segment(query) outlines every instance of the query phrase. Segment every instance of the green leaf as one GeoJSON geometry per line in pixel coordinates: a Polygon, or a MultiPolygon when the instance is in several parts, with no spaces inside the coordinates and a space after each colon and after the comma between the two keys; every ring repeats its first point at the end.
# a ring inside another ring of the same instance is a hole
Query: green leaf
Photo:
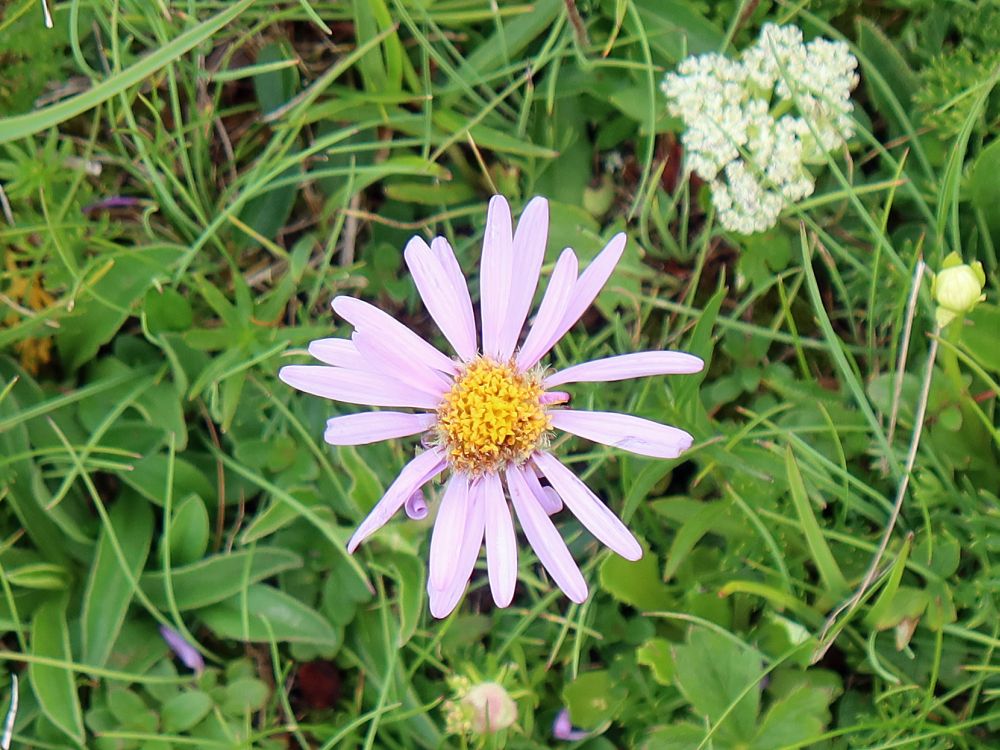
{"type": "Polygon", "coordinates": [[[831,691],[819,688],[804,686],[773,703],[762,719],[755,737],[750,745],[750,750],[771,750],[775,748],[793,746],[806,746],[818,740],[829,717],[829,705],[833,697],[831,691]]]}
{"type": "MultiPolygon", "coordinates": [[[[211,556],[197,562],[172,569],[170,578],[177,608],[182,611],[204,607],[224,600],[242,591],[246,583],[254,583],[286,570],[302,566],[302,559],[295,553],[282,548],[258,547],[254,549],[211,556]]],[[[154,605],[160,608],[167,608],[168,600],[166,588],[167,579],[163,572],[145,573],[140,580],[140,586],[154,605]]]]}
{"type": "Polygon", "coordinates": [[[696,10],[695,4],[684,0],[632,0],[642,21],[643,30],[648,37],[650,45],[662,57],[659,62],[676,63],[687,55],[719,51],[723,44],[724,36],[721,30],[696,10]]]}
{"type": "MultiPolygon", "coordinates": [[[[33,662],[27,667],[32,687],[42,712],[55,726],[77,744],[82,746],[84,741],[83,717],[74,674],[68,667],[33,662]]],[[[61,596],[43,603],[37,610],[32,620],[31,641],[31,655],[41,659],[68,662],[73,661],[66,618],[67,598],[61,596]]]]}
{"type": "Polygon", "coordinates": [[[599,577],[601,587],[608,592],[616,599],[640,610],[651,611],[669,609],[673,601],[660,577],[658,558],[646,549],[642,558],[636,562],[629,561],[617,555],[608,555],[601,565],[599,577]]]}
{"type": "Polygon", "coordinates": [[[834,598],[840,598],[849,591],[849,586],[825,540],[816,519],[799,470],[790,446],[786,448],[785,461],[790,494],[796,509],[809,550],[823,583],[834,598]]]}
{"type": "Polygon", "coordinates": [[[127,569],[123,570],[121,561],[116,553],[109,528],[102,528],[84,592],[81,616],[81,640],[84,662],[98,666],[105,666],[120,631],[134,594],[132,581],[137,580],[146,563],[153,536],[153,516],[149,504],[133,497],[132,501],[119,501],[110,510],[111,529],[121,548],[127,569]]]}
{"type": "Polygon", "coordinates": [[[239,717],[262,708],[266,704],[269,693],[267,685],[257,678],[245,677],[235,680],[226,686],[225,695],[221,707],[224,713],[232,716],[239,717]]]}
{"type": "MultiPolygon", "coordinates": [[[[969,188],[973,203],[985,216],[990,227],[996,230],[1000,230],[1000,182],[997,178],[1000,173],[1000,139],[996,139],[980,152],[974,163],[969,180],[969,188]]],[[[994,334],[1000,329],[994,328],[994,334]]]]}
{"type": "Polygon", "coordinates": [[[178,733],[187,731],[200,722],[212,709],[214,702],[208,694],[199,690],[192,690],[179,693],[165,702],[161,708],[160,713],[163,731],[169,733],[178,733]]]}
{"type": "Polygon", "coordinates": [[[866,63],[884,79],[890,92],[883,91],[879,86],[870,84],[867,89],[877,111],[891,124],[893,134],[900,135],[912,129],[902,119],[907,113],[912,111],[911,102],[919,87],[919,80],[896,47],[880,28],[866,18],[857,17],[857,43],[862,55],[862,64],[866,63]],[[894,97],[899,106],[894,106],[890,96],[894,97]]]}
{"type": "Polygon", "coordinates": [[[183,565],[196,562],[203,557],[208,547],[210,532],[209,516],[203,500],[199,496],[191,494],[177,505],[170,523],[169,539],[171,560],[172,565],[183,565]]]}
{"type": "Polygon", "coordinates": [[[412,638],[420,621],[424,609],[426,572],[424,564],[417,556],[400,553],[393,553],[390,558],[389,564],[397,583],[397,602],[399,610],[397,645],[401,648],[412,638]]]}
{"type": "Polygon", "coordinates": [[[171,265],[183,255],[185,248],[178,245],[161,244],[128,249],[115,253],[107,253],[102,260],[111,265],[89,291],[81,294],[72,314],[61,318],[60,327],[55,338],[65,366],[74,370],[93,359],[100,347],[110,341],[131,313],[132,305],[143,297],[158,276],[166,275],[171,265]]]}
{"type": "Polygon", "coordinates": [[[715,736],[730,743],[744,741],[753,735],[760,702],[761,656],[756,650],[739,646],[730,638],[708,629],[699,628],[690,630],[688,644],[674,646],[675,683],[697,712],[705,717],[713,725],[723,721],[715,736]]]}
{"type": "Polygon", "coordinates": [[[674,670],[674,663],[670,642],[663,638],[655,637],[647,641],[636,650],[636,658],[638,662],[651,668],[653,676],[657,683],[666,686],[673,682],[674,670]]]}
{"type": "Polygon", "coordinates": [[[677,531],[668,554],[663,576],[667,582],[675,575],[678,569],[704,535],[715,528],[719,517],[727,514],[730,503],[726,501],[717,501],[706,503],[684,522],[677,531]]]}
{"type": "Polygon", "coordinates": [[[626,686],[613,678],[608,670],[598,670],[581,674],[564,688],[562,693],[563,701],[568,708],[573,724],[584,729],[595,729],[601,724],[616,717],[624,705],[628,695],[626,686]]]}
{"type": "Polygon", "coordinates": [[[341,639],[329,622],[313,609],[287,594],[268,585],[257,584],[249,587],[245,598],[241,595],[234,596],[224,602],[202,610],[197,613],[208,628],[221,638],[229,638],[241,641],[269,642],[273,639],[279,642],[308,643],[323,646],[333,650],[339,648],[341,639]]]}
{"type": "Polygon", "coordinates": [[[903,546],[894,562],[888,578],[878,597],[865,617],[865,623],[873,627],[879,622],[885,619],[891,604],[899,588],[900,582],[905,569],[905,564],[908,558],[913,539],[912,535],[907,535],[903,546]]]}

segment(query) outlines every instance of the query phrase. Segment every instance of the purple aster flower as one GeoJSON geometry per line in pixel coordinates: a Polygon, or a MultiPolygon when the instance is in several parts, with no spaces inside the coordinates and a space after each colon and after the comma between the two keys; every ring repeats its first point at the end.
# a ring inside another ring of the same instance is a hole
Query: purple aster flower
{"type": "Polygon", "coordinates": [[[610,276],[625,249],[625,234],[616,235],[581,274],[575,253],[567,247],[559,257],[533,322],[518,345],[539,278],[548,232],[548,202],[541,197],[530,201],[514,232],[508,201],[497,195],[489,203],[480,276],[481,347],[477,335],[472,299],[452,248],[444,238],[411,238],[403,253],[425,307],[458,356],[450,358],[387,313],[359,299],[342,296],[333,300],[333,310],[355,328],[350,339],[323,339],[311,342],[309,352],[324,365],[283,366],[279,379],[303,392],[348,403],[416,411],[372,411],[331,418],[324,436],[331,445],[356,445],[421,434],[426,449],[407,464],[349,541],[350,552],[407,504],[410,516],[418,516],[414,494],[437,475],[449,471],[431,536],[428,585],[430,608],[435,617],[445,617],[455,608],[467,585],[485,538],[489,582],[496,605],[506,607],[512,600],[517,577],[517,549],[511,506],[529,543],[550,575],[571,600],[582,603],[589,594],[583,576],[549,517],[564,504],[597,539],[626,559],[639,560],[643,551],[633,535],[597,496],[547,449],[553,429],[650,457],[676,458],[693,443],[685,431],[627,414],[566,409],[567,393],[550,389],[571,383],[615,381],[643,376],[700,372],[703,360],[683,352],[651,351],[607,357],[549,374],[539,362],[584,313],[610,276]]]}

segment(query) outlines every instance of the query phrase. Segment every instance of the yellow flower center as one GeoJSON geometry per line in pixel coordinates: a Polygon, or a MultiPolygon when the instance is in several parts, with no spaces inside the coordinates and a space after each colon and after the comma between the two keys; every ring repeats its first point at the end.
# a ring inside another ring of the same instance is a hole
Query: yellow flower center
{"type": "Polygon", "coordinates": [[[544,440],[551,421],[540,401],[543,390],[539,373],[520,373],[511,362],[501,364],[486,358],[479,358],[468,364],[445,395],[438,409],[436,430],[439,442],[446,449],[453,468],[475,475],[491,472],[510,462],[523,463],[544,440]]]}

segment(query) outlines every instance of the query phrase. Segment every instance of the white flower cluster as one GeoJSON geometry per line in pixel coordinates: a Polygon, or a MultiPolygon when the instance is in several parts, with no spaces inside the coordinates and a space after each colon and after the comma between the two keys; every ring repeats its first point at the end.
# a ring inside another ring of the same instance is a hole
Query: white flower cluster
{"type": "Polygon", "coordinates": [[[805,165],[824,163],[826,154],[844,143],[853,133],[851,90],[858,84],[857,61],[845,43],[818,38],[805,45],[800,28],[766,24],[757,42],[736,61],[715,53],[686,58],[662,83],[670,113],[683,119],[686,129],[682,137],[687,168],[711,184],[712,200],[722,224],[728,230],[748,234],[772,228],[786,201],[794,202],[812,194],[815,182],[805,165]]]}

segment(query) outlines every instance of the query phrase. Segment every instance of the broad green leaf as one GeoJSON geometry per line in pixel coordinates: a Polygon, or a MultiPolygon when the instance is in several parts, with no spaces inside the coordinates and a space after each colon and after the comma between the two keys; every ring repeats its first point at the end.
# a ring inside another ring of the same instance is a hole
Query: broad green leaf
{"type": "MultiPolygon", "coordinates": [[[[241,591],[247,583],[254,583],[277,574],[282,571],[301,566],[302,560],[297,554],[282,548],[258,547],[254,549],[212,556],[197,562],[172,569],[170,579],[177,608],[182,611],[204,607],[227,599],[241,591]]],[[[139,584],[154,605],[160,608],[168,608],[167,578],[162,571],[143,574],[139,584]]]]}
{"type": "Polygon", "coordinates": [[[666,686],[672,684],[674,672],[674,665],[670,642],[663,638],[655,637],[646,642],[636,650],[636,658],[638,663],[648,666],[652,670],[653,676],[657,683],[666,686]]]}
{"type": "Polygon", "coordinates": [[[81,638],[84,662],[98,666],[105,666],[120,631],[134,594],[132,581],[137,580],[146,563],[153,535],[153,516],[149,504],[142,500],[133,499],[116,503],[110,511],[111,528],[124,556],[127,572],[122,567],[122,562],[116,553],[109,528],[102,529],[84,593],[81,617],[81,638]]]}
{"type": "Polygon", "coordinates": [[[269,642],[273,639],[279,642],[306,643],[322,646],[332,651],[339,648],[341,639],[329,622],[313,609],[285,593],[268,585],[256,584],[247,588],[246,597],[236,595],[221,603],[196,612],[205,624],[219,637],[242,641],[269,642]]]}
{"type": "Polygon", "coordinates": [[[1000,230],[1000,182],[997,178],[1000,173],[1000,139],[994,139],[989,145],[980,152],[974,163],[969,180],[969,189],[974,205],[983,212],[989,225],[995,230],[1000,230]]]}
{"type": "Polygon", "coordinates": [[[72,314],[62,317],[55,339],[65,366],[74,370],[91,360],[102,345],[109,342],[131,313],[133,304],[142,298],[158,276],[165,276],[174,262],[184,254],[184,248],[178,245],[160,244],[127,249],[116,253],[107,253],[102,260],[111,266],[92,287],[80,295],[72,314]]]}
{"type": "Polygon", "coordinates": [[[633,562],[616,555],[608,555],[601,565],[599,577],[601,586],[616,599],[640,610],[651,611],[669,609],[673,601],[660,577],[659,562],[656,555],[646,550],[640,560],[633,562]]]}
{"type": "Polygon", "coordinates": [[[712,630],[697,628],[690,630],[688,644],[674,646],[675,683],[696,711],[714,725],[724,721],[715,734],[716,738],[727,743],[742,742],[753,735],[760,702],[761,656],[756,650],[738,645],[731,639],[712,630]]]}
{"type": "Polygon", "coordinates": [[[884,79],[889,91],[884,91],[877,85],[869,84],[866,89],[877,111],[892,124],[892,132],[897,135],[912,131],[912,125],[903,120],[912,109],[911,101],[919,86],[919,79],[890,39],[878,26],[860,15],[857,19],[857,43],[862,55],[862,62],[867,63],[884,79]]]}
{"type": "Polygon", "coordinates": [[[168,733],[178,733],[186,731],[201,721],[212,709],[214,702],[208,694],[199,690],[191,690],[179,693],[168,700],[161,707],[160,713],[163,730],[168,733]]]}
{"type": "MultiPolygon", "coordinates": [[[[31,684],[42,712],[56,727],[78,745],[82,745],[84,741],[83,717],[74,672],[66,667],[32,662],[28,667],[31,684]]],[[[73,661],[67,624],[67,599],[63,596],[49,600],[39,607],[33,618],[30,642],[32,656],[44,659],[68,662],[73,661]]]]}
{"type": "Polygon", "coordinates": [[[833,697],[831,691],[818,688],[804,686],[774,702],[762,718],[755,737],[750,745],[750,750],[771,750],[775,748],[793,746],[807,746],[813,742],[818,741],[825,725],[829,720],[829,705],[833,697]]]}
{"type": "Polygon", "coordinates": [[[399,610],[398,645],[401,649],[412,638],[421,619],[425,604],[425,588],[426,572],[424,564],[418,557],[401,553],[393,553],[389,562],[394,575],[397,587],[397,602],[399,610]]]}
{"type": "Polygon", "coordinates": [[[593,729],[603,723],[616,717],[624,705],[628,695],[627,687],[615,679],[607,669],[582,673],[574,680],[565,686],[562,692],[563,701],[567,707],[573,724],[585,729],[593,729]]]}
{"type": "Polygon", "coordinates": [[[199,496],[191,494],[177,505],[170,523],[169,542],[172,565],[183,565],[197,562],[203,557],[208,547],[210,532],[209,516],[204,502],[199,496]]]}
{"type": "Polygon", "coordinates": [[[668,582],[676,573],[678,569],[703,536],[714,528],[718,517],[727,513],[729,501],[716,501],[706,503],[693,515],[685,521],[677,531],[669,550],[663,576],[668,582]]]}

